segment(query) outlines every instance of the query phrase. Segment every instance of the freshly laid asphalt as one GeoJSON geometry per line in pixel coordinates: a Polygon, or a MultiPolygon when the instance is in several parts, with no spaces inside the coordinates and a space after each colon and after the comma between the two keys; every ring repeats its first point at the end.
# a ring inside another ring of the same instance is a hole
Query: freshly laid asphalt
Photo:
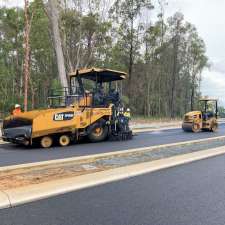
{"type": "Polygon", "coordinates": [[[87,189],[81,190],[19,206],[13,208],[0,210],[0,224],[3,225],[98,225],[225,225],[225,219],[225,155],[184,165],[139,176],[87,189]]]}
{"type": "Polygon", "coordinates": [[[175,143],[180,142],[199,139],[203,138],[207,138],[221,136],[225,135],[225,124],[221,124],[218,131],[214,133],[210,132],[190,133],[183,132],[181,129],[174,129],[158,131],[140,133],[131,140],[127,141],[109,141],[98,143],[83,143],[71,145],[67,147],[54,147],[49,149],[35,148],[28,148],[15,145],[11,144],[6,144],[0,145],[0,166],[14,165],[23,163],[27,163],[43,161],[57,159],[88,155],[130,149],[144,147],[153,146],[163,144],[175,143]]]}

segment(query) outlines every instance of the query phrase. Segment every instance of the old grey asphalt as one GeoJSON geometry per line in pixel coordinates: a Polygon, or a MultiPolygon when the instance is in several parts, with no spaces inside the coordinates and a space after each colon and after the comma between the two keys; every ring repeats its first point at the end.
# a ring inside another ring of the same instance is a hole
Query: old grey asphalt
{"type": "Polygon", "coordinates": [[[186,165],[180,166],[143,175],[104,185],[78,191],[12,208],[0,210],[0,224],[3,225],[98,225],[225,225],[225,193],[224,189],[225,185],[225,155],[191,163],[186,165]]]}
{"type": "Polygon", "coordinates": [[[137,148],[162,144],[173,143],[179,142],[219,136],[225,135],[225,124],[222,124],[217,132],[213,133],[209,132],[203,132],[195,134],[193,133],[186,133],[179,129],[173,129],[160,131],[139,133],[133,140],[128,141],[116,142],[117,141],[111,142],[110,141],[99,143],[86,143],[70,145],[70,146],[62,148],[63,147],[54,147],[50,149],[32,148],[21,147],[13,144],[8,144],[0,145],[0,166],[14,165],[24,163],[36,162],[48,160],[66,158],[70,157],[87,155],[108,152],[137,148]]]}

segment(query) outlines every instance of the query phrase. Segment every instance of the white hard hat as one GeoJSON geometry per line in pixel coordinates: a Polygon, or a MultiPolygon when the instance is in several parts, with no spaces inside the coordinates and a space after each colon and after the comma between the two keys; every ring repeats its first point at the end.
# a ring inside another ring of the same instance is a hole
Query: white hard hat
{"type": "Polygon", "coordinates": [[[21,106],[19,104],[15,104],[15,108],[20,108],[21,106]]]}
{"type": "Polygon", "coordinates": [[[127,111],[130,112],[130,110],[131,109],[127,108],[127,111]]]}

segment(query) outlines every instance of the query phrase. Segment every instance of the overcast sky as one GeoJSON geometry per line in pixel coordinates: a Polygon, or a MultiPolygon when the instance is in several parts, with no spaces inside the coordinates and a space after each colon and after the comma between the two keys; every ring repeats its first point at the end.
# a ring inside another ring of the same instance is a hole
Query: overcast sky
{"type": "Polygon", "coordinates": [[[172,15],[176,11],[181,11],[184,15],[186,20],[190,22],[196,26],[200,35],[204,40],[206,44],[207,50],[207,55],[209,58],[211,65],[210,70],[203,71],[202,78],[201,90],[203,95],[206,95],[219,98],[221,104],[225,105],[225,53],[224,49],[225,43],[225,18],[224,14],[225,6],[225,0],[168,0],[169,4],[166,11],[168,15],[172,15]]]}
{"type": "MultiPolygon", "coordinates": [[[[209,58],[211,65],[210,70],[203,71],[202,78],[201,90],[203,95],[207,95],[211,97],[216,97],[220,99],[220,104],[223,104],[225,107],[225,48],[224,50],[225,42],[225,18],[224,14],[225,6],[225,0],[167,0],[168,4],[166,8],[166,16],[172,16],[177,10],[183,13],[186,20],[190,22],[196,26],[198,31],[200,35],[204,40],[206,44],[207,50],[207,55],[209,58]]],[[[17,5],[19,6],[23,5],[24,0],[0,0],[0,6],[13,6],[17,5]]]]}

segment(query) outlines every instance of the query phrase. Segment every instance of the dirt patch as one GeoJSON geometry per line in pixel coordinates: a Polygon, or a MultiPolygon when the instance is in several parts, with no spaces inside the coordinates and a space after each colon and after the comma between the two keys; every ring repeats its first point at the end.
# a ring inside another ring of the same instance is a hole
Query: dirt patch
{"type": "Polygon", "coordinates": [[[38,166],[26,167],[28,168],[15,169],[4,171],[0,171],[0,190],[6,190],[24,186],[28,185],[41,183],[54,180],[71,177],[79,176],[94,173],[111,169],[118,167],[123,166],[126,161],[128,162],[129,157],[135,158],[139,159],[141,152],[137,154],[136,153],[132,154],[132,153],[127,154],[115,155],[104,157],[100,157],[86,160],[74,161],[49,165],[38,166]]]}
{"type": "Polygon", "coordinates": [[[92,173],[99,172],[108,169],[107,166],[94,166],[87,164],[69,164],[53,166],[46,166],[38,168],[29,169],[23,169],[15,170],[7,172],[1,172],[0,175],[0,190],[5,190],[24,186],[28,185],[41,183],[53,180],[65,178],[69,177],[73,177],[87,174],[92,173]]]}

